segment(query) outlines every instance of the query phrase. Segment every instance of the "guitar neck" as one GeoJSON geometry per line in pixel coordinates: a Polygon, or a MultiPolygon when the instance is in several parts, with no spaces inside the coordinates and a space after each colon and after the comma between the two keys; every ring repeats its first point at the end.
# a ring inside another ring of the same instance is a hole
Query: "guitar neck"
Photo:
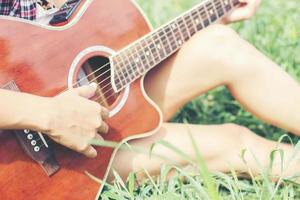
{"type": "Polygon", "coordinates": [[[131,83],[138,78],[146,74],[146,72],[153,68],[179,50],[183,44],[187,41],[196,33],[214,23],[223,17],[239,4],[239,0],[206,0],[183,14],[140,39],[129,46],[123,49],[115,55],[111,57],[113,73],[113,78],[115,85],[115,90],[120,91],[127,85],[131,83]]]}

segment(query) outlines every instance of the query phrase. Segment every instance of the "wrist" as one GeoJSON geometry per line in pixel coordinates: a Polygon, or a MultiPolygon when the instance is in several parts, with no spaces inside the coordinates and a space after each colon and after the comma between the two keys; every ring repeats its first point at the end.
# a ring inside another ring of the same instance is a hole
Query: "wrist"
{"type": "Polygon", "coordinates": [[[44,97],[34,96],[30,95],[25,101],[24,103],[25,105],[22,111],[20,122],[19,124],[27,129],[38,131],[45,133],[47,133],[49,130],[50,113],[51,109],[49,109],[50,105],[50,98],[44,97]]]}

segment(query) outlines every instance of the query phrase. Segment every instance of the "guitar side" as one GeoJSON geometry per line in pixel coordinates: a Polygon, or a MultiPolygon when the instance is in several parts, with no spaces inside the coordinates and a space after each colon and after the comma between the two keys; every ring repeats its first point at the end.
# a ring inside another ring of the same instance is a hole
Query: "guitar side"
{"type": "MultiPolygon", "coordinates": [[[[62,27],[53,28],[41,26],[36,24],[10,18],[0,17],[0,86],[13,80],[22,92],[43,96],[53,96],[67,88],[70,67],[78,53],[89,47],[101,44],[115,50],[119,50],[149,32],[149,26],[135,4],[130,1],[116,0],[107,1],[103,0],[89,0],[70,23],[62,27]]],[[[110,162],[116,151],[109,148],[97,148],[98,156],[94,159],[89,159],[59,145],[54,146],[55,155],[61,169],[51,177],[47,176],[39,165],[26,155],[12,133],[0,133],[0,189],[1,199],[94,199],[99,189],[100,185],[85,174],[86,171],[100,179],[105,179],[110,162]]],[[[158,108],[147,96],[143,87],[143,79],[139,79],[130,85],[127,99],[122,107],[108,122],[110,126],[110,132],[103,139],[119,142],[125,140],[151,135],[161,125],[162,115],[158,108]]]]}

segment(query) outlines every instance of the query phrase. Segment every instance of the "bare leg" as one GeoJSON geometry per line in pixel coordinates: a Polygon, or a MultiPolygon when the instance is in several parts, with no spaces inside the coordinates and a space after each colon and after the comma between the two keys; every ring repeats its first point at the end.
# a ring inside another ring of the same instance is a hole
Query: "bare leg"
{"type": "MultiPolygon", "coordinates": [[[[140,147],[148,151],[152,144],[159,140],[163,140],[167,141],[194,158],[194,152],[189,135],[190,132],[198,145],[199,149],[204,157],[206,163],[211,171],[216,171],[229,172],[231,167],[240,172],[248,172],[249,167],[254,175],[259,173],[258,165],[253,156],[254,154],[262,166],[267,167],[269,164],[269,155],[276,147],[277,143],[269,141],[256,135],[249,130],[240,126],[231,124],[206,126],[204,125],[189,125],[189,128],[182,124],[175,124],[165,123],[159,132],[152,137],[133,141],[131,142],[131,146],[140,147]],[[246,149],[245,158],[248,164],[246,166],[240,157],[240,155],[243,149],[246,149]]],[[[143,168],[153,175],[159,173],[160,165],[170,163],[170,161],[153,156],[150,158],[147,153],[137,153],[122,150],[118,153],[112,167],[125,179],[130,171],[140,172],[143,168]]],[[[159,145],[154,148],[153,154],[163,155],[174,161],[184,166],[189,163],[171,150],[163,146],[159,145]]],[[[285,156],[284,164],[286,165],[288,158],[293,154],[293,149],[291,145],[284,144],[280,144],[279,148],[284,150],[285,156]]],[[[294,175],[300,167],[299,163],[294,162],[290,167],[286,176],[294,175]]],[[[279,155],[276,159],[273,174],[277,175],[281,174],[279,155]]],[[[143,173],[138,173],[139,177],[143,178],[143,173]]],[[[113,179],[112,174],[109,179],[113,179]]]]}
{"type": "Polygon", "coordinates": [[[300,136],[300,85],[278,66],[273,62],[258,51],[251,45],[241,38],[231,29],[225,26],[219,25],[214,25],[204,30],[197,34],[188,42],[183,47],[177,54],[160,66],[151,71],[147,76],[145,83],[146,89],[151,98],[159,105],[163,112],[166,120],[173,116],[176,111],[191,99],[211,89],[221,85],[227,85],[234,97],[248,110],[263,120],[274,125],[284,128],[300,136]]]}
{"type": "MultiPolygon", "coordinates": [[[[250,111],[265,121],[286,129],[300,136],[300,103],[300,89],[298,84],[285,72],[274,63],[241,38],[233,30],[224,26],[218,25],[210,27],[196,35],[173,57],[150,72],[145,79],[146,90],[150,96],[160,107],[163,112],[166,122],[182,106],[193,98],[217,86],[226,85],[235,97],[250,111]]],[[[260,137],[245,128],[235,125],[207,126],[191,125],[192,133],[210,169],[224,172],[229,171],[229,164],[238,171],[248,171],[239,156],[242,149],[246,148],[252,151],[264,167],[269,164],[269,154],[275,148],[276,144],[260,137]]],[[[154,141],[163,139],[171,143],[189,155],[193,155],[187,130],[184,125],[164,124],[161,130],[153,137],[134,141],[130,144],[149,148],[154,141]]],[[[162,163],[167,163],[168,161],[156,158],[151,159],[145,154],[136,154],[124,151],[117,155],[113,166],[124,178],[130,170],[138,171],[143,168],[155,174],[162,163]]],[[[172,151],[161,146],[156,148],[156,152],[172,159],[184,165],[186,162],[172,151]]],[[[249,152],[246,157],[249,167],[254,173],[258,173],[257,163],[249,152]]],[[[289,145],[281,144],[280,147],[286,152],[286,158],[292,154],[293,148],[289,145]]],[[[299,164],[293,163],[288,175],[296,173],[299,168],[299,164]]],[[[274,174],[280,174],[278,165],[275,169],[274,174]]]]}

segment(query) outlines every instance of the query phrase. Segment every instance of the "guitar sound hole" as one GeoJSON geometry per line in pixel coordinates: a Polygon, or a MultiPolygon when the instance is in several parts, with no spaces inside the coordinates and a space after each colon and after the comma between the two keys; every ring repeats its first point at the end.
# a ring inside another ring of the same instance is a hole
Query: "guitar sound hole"
{"type": "Polygon", "coordinates": [[[94,82],[98,84],[98,89],[96,95],[91,99],[98,102],[103,106],[110,108],[112,104],[116,101],[119,95],[118,93],[115,93],[111,84],[111,71],[109,59],[106,57],[99,56],[95,56],[87,60],[82,66],[77,77],[78,85],[79,86],[85,85],[89,83],[94,82]]]}

